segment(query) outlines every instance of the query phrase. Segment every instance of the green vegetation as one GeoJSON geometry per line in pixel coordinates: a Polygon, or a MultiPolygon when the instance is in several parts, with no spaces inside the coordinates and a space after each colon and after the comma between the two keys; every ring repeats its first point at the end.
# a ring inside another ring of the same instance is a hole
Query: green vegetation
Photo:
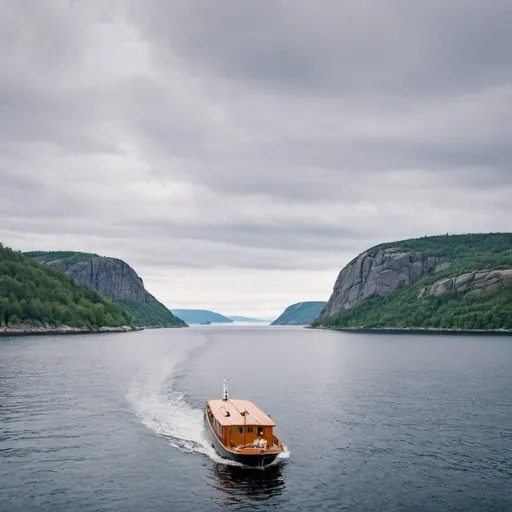
{"type": "Polygon", "coordinates": [[[512,268],[512,233],[492,233],[488,234],[450,235],[426,237],[379,245],[370,249],[368,253],[373,256],[380,250],[392,248],[407,251],[421,252],[428,256],[437,257],[450,264],[446,269],[436,273],[432,273],[413,283],[401,287],[386,295],[363,300],[358,306],[344,312],[338,316],[320,320],[316,319],[311,325],[316,326],[336,327],[405,328],[486,329],[512,329],[512,286],[505,286],[500,290],[491,293],[476,295],[458,291],[450,291],[438,296],[418,297],[422,288],[442,279],[453,277],[477,270],[512,268]]]}
{"type": "Polygon", "coordinates": [[[50,266],[64,271],[80,280],[82,283],[95,289],[119,305],[132,316],[134,325],[144,327],[182,327],[187,326],[183,321],[175,316],[161,303],[144,289],[142,282],[134,269],[120,259],[109,257],[105,257],[92,253],[69,251],[33,251],[24,253],[27,258],[31,258],[50,266]],[[120,292],[113,287],[102,287],[100,281],[89,272],[80,271],[81,267],[93,260],[107,260],[114,265],[118,274],[122,274],[124,279],[131,282],[135,291],[131,300],[119,300],[120,292]],[[104,291],[108,288],[108,294],[104,291]]]}
{"type": "Polygon", "coordinates": [[[280,316],[276,320],[271,323],[271,325],[306,325],[313,321],[319,314],[326,303],[325,301],[310,301],[306,302],[301,302],[288,306],[280,316]]]}
{"type": "Polygon", "coordinates": [[[428,256],[432,256],[443,257],[449,260],[465,258],[471,258],[477,255],[481,255],[502,254],[508,252],[512,252],[512,233],[491,233],[487,234],[471,234],[453,235],[425,236],[421,238],[410,239],[388,243],[384,243],[373,247],[367,251],[370,256],[374,256],[381,250],[391,248],[398,249],[404,251],[412,251],[421,252],[428,256]]]}
{"type": "Polygon", "coordinates": [[[27,258],[34,259],[42,263],[47,263],[56,260],[61,260],[63,263],[65,268],[68,268],[77,263],[88,260],[92,258],[98,258],[102,257],[94,253],[90,253],[71,251],[29,251],[22,254],[27,258]]]}
{"type": "Polygon", "coordinates": [[[131,317],[120,305],[102,297],[99,293],[78,282],[64,273],[50,268],[33,260],[25,259],[23,255],[0,244],[0,325],[14,327],[22,323],[53,326],[66,325],[71,327],[96,329],[102,327],[116,327],[131,324],[131,317]]]}
{"type": "Polygon", "coordinates": [[[489,294],[466,296],[464,292],[449,291],[439,296],[422,297],[418,299],[419,288],[417,283],[396,290],[388,295],[371,298],[361,302],[359,306],[349,310],[337,317],[332,317],[321,321],[315,320],[312,326],[341,327],[368,327],[372,328],[391,327],[403,328],[407,327],[457,329],[512,329],[512,286],[506,286],[503,290],[489,294]]]}
{"type": "Polygon", "coordinates": [[[174,315],[161,303],[155,299],[150,304],[133,301],[118,301],[125,310],[133,317],[135,325],[149,327],[185,327],[186,323],[180,318],[174,315]]]}

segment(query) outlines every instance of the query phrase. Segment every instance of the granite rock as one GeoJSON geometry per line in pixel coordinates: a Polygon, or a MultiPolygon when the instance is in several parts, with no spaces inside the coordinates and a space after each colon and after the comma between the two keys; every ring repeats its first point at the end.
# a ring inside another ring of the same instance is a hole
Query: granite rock
{"type": "Polygon", "coordinates": [[[452,290],[461,292],[466,291],[468,295],[476,295],[493,292],[498,290],[506,284],[512,284],[512,269],[507,269],[503,270],[493,270],[477,271],[450,278],[440,280],[420,290],[419,297],[428,296],[439,296],[447,292],[452,290]]]}
{"type": "Polygon", "coordinates": [[[399,287],[416,281],[437,268],[440,263],[440,258],[427,256],[420,252],[406,252],[389,248],[380,250],[374,256],[367,252],[362,253],[341,270],[335,283],[331,297],[320,313],[319,319],[323,319],[341,314],[344,311],[356,306],[364,299],[387,294],[399,287]]]}

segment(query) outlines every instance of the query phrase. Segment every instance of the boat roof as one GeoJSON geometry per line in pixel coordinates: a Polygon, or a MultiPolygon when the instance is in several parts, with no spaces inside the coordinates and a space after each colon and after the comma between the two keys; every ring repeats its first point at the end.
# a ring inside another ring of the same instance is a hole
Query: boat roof
{"type": "Polygon", "coordinates": [[[223,426],[237,425],[275,426],[275,422],[270,417],[251,402],[246,400],[229,399],[227,400],[217,399],[219,400],[209,400],[208,404],[216,420],[223,426]],[[242,415],[245,411],[246,415],[242,415]]]}

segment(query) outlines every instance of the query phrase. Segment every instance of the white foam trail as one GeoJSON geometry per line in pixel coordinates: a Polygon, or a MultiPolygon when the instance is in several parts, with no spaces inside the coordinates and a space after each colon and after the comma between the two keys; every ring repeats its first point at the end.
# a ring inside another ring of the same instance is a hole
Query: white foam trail
{"type": "MultiPolygon", "coordinates": [[[[127,397],[144,425],[159,434],[168,438],[172,447],[191,453],[199,453],[207,456],[218,463],[241,466],[241,464],[220,457],[207,438],[203,422],[203,411],[199,409],[193,409],[184,399],[183,393],[174,390],[173,373],[179,360],[176,356],[169,356],[164,359],[160,359],[147,366],[134,379],[127,397]]],[[[278,456],[273,464],[289,458],[290,453],[285,446],[285,451],[278,456]]]]}
{"type": "Polygon", "coordinates": [[[168,438],[171,445],[181,450],[193,453],[201,453],[220,463],[232,463],[220,457],[207,439],[203,423],[203,411],[191,408],[185,401],[182,393],[173,390],[172,374],[178,361],[169,358],[157,361],[146,367],[134,380],[127,397],[144,425],[159,434],[168,438]]]}
{"type": "Polygon", "coordinates": [[[290,452],[285,444],[284,446],[283,444],[283,449],[284,451],[279,454],[276,459],[277,462],[281,460],[285,460],[289,458],[290,456],[290,452]]]}

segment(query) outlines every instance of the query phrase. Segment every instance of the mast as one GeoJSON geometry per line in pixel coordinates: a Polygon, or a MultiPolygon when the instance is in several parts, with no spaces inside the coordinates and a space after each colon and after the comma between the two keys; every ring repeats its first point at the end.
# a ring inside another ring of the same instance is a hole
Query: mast
{"type": "Polygon", "coordinates": [[[246,421],[247,411],[244,411],[243,415],[244,417],[244,445],[247,445],[247,432],[246,421]]]}
{"type": "Polygon", "coordinates": [[[227,401],[228,399],[228,379],[224,379],[223,382],[223,401],[227,401]]]}

